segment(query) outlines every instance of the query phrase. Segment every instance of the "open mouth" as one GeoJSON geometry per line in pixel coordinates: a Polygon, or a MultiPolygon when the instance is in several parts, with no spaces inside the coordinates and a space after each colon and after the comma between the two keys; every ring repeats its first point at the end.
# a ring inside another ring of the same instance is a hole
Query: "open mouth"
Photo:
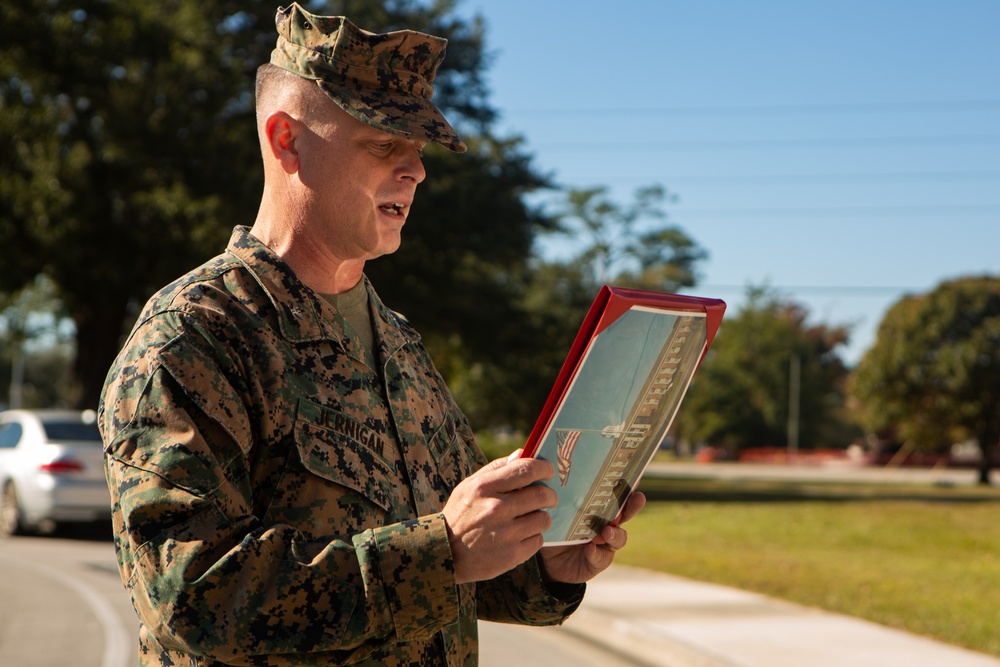
{"type": "Polygon", "coordinates": [[[405,215],[406,205],[401,203],[394,203],[378,207],[384,212],[390,215],[397,216],[401,217],[405,215]]]}

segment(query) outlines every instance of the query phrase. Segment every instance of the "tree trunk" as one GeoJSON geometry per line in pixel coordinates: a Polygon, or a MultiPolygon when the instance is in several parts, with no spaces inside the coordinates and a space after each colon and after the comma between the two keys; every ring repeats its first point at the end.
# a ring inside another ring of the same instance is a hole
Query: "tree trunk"
{"type": "Polygon", "coordinates": [[[978,483],[981,485],[991,485],[990,477],[994,455],[997,446],[995,440],[981,441],[982,457],[979,470],[979,478],[978,483]]]}
{"type": "Polygon", "coordinates": [[[989,415],[978,424],[976,436],[979,443],[982,455],[979,471],[979,485],[990,485],[990,475],[995,458],[995,454],[1000,438],[1000,423],[993,417],[995,413],[991,410],[989,415]]]}
{"type": "Polygon", "coordinates": [[[78,409],[96,409],[107,373],[122,344],[121,335],[127,308],[127,301],[117,302],[101,302],[84,304],[73,312],[73,318],[76,328],[76,338],[77,348],[73,366],[73,385],[71,395],[71,404],[78,409]]]}

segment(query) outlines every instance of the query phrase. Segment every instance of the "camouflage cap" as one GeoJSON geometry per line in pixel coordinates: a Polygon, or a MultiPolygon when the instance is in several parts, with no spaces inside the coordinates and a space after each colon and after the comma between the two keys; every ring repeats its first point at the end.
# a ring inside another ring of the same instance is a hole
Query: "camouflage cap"
{"type": "Polygon", "coordinates": [[[424,139],[441,144],[455,152],[465,152],[466,146],[436,106],[430,102],[433,92],[432,82],[445,54],[447,40],[427,34],[406,30],[377,34],[360,29],[345,17],[313,15],[294,3],[277,11],[276,24],[279,35],[270,63],[316,82],[341,108],[357,120],[387,132],[412,139],[424,139]]]}

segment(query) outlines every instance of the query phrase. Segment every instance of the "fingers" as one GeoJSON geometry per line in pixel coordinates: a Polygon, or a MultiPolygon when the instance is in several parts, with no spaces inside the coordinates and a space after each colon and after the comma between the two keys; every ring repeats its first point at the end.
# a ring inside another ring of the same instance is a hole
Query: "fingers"
{"type": "Polygon", "coordinates": [[[646,504],[646,498],[643,493],[635,491],[627,500],[618,520],[604,528],[599,535],[595,537],[591,543],[599,547],[604,547],[613,552],[619,550],[624,547],[627,541],[627,531],[620,526],[636,516],[646,504]]]}
{"type": "MultiPolygon", "coordinates": [[[[570,583],[582,583],[588,581],[608,568],[613,562],[617,552],[625,547],[628,541],[628,531],[619,525],[608,525],[588,543],[572,546],[550,547],[541,551],[541,562],[545,575],[555,581],[570,583]]],[[[621,516],[621,524],[632,518],[645,506],[646,498],[642,493],[636,493],[627,500],[621,516]]]]}
{"type": "Polygon", "coordinates": [[[526,487],[540,481],[551,479],[555,474],[554,466],[550,462],[539,459],[496,459],[472,476],[483,476],[483,482],[488,485],[493,492],[500,493],[505,493],[526,487]]]}
{"type": "Polygon", "coordinates": [[[646,497],[642,492],[636,491],[629,497],[621,514],[621,518],[617,525],[625,523],[637,515],[646,504],[646,497]]]}
{"type": "Polygon", "coordinates": [[[501,468],[519,459],[523,453],[523,448],[519,448],[511,453],[505,458],[501,457],[492,460],[486,465],[479,471],[490,470],[501,468]]]}
{"type": "Polygon", "coordinates": [[[513,519],[512,524],[518,532],[530,537],[535,535],[539,536],[551,527],[552,521],[551,515],[546,511],[539,509],[518,516],[513,519]]]}
{"type": "Polygon", "coordinates": [[[600,536],[603,542],[603,546],[612,551],[617,551],[625,547],[628,539],[628,535],[627,531],[619,527],[609,525],[602,530],[600,536]]]}
{"type": "Polygon", "coordinates": [[[454,490],[442,511],[448,526],[457,581],[462,582],[487,579],[506,571],[529,558],[541,548],[543,543],[542,533],[551,526],[551,516],[543,509],[556,506],[558,499],[554,490],[535,483],[554,476],[553,466],[545,461],[519,458],[516,452],[512,456],[495,460],[460,483],[454,490]]]}

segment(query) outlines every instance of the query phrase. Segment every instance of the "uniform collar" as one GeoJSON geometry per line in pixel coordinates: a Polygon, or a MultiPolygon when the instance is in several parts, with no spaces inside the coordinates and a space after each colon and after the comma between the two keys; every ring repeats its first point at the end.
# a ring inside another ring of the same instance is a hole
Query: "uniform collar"
{"type": "MultiPolygon", "coordinates": [[[[254,277],[268,295],[276,312],[282,335],[291,342],[306,342],[332,339],[346,348],[346,337],[337,317],[328,316],[334,309],[319,294],[300,281],[288,265],[276,254],[252,235],[247,226],[237,226],[232,233],[227,249],[254,277]]],[[[419,334],[398,315],[384,306],[365,275],[364,279],[370,302],[377,316],[375,320],[377,335],[385,347],[394,351],[409,343],[420,342],[419,334]]]]}

